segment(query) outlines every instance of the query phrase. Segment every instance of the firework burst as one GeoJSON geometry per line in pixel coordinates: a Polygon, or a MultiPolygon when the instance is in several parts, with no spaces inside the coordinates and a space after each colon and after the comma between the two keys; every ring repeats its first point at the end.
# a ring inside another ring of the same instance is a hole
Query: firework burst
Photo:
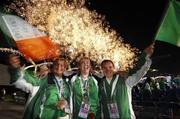
{"type": "Polygon", "coordinates": [[[23,17],[30,23],[35,26],[39,29],[46,32],[53,41],[59,44],[62,55],[66,55],[71,63],[79,57],[83,55],[89,57],[98,64],[104,59],[110,59],[115,62],[116,68],[121,67],[121,70],[126,70],[133,67],[133,64],[136,59],[136,53],[137,49],[133,48],[128,44],[123,43],[123,39],[119,36],[115,30],[110,29],[110,26],[104,25],[104,21],[103,17],[99,15],[94,11],[90,11],[84,7],[84,0],[76,0],[72,1],[68,0],[21,0],[21,4],[17,5],[17,2],[11,3],[14,5],[9,5],[7,8],[10,10],[14,9],[14,11],[17,11],[18,15],[23,17]]]}

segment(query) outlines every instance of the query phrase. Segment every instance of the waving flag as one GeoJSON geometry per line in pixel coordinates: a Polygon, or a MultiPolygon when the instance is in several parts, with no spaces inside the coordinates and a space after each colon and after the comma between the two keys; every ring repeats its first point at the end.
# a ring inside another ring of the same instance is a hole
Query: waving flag
{"type": "MultiPolygon", "coordinates": [[[[15,41],[16,45],[16,46],[21,53],[23,53],[23,54],[27,60],[31,59],[34,61],[39,61],[56,57],[59,55],[59,51],[57,46],[53,43],[51,41],[45,33],[41,32],[36,28],[31,25],[27,22],[21,18],[17,16],[0,13],[0,27],[1,31],[5,37],[2,38],[7,38],[4,40],[12,39],[15,41]]],[[[8,41],[10,42],[10,40],[8,41]]],[[[10,45],[12,46],[14,45],[10,45]]]]}
{"type": "Polygon", "coordinates": [[[169,3],[169,5],[164,18],[162,22],[158,32],[156,36],[156,38],[157,40],[167,42],[180,47],[180,2],[176,0],[170,0],[169,3]]]}

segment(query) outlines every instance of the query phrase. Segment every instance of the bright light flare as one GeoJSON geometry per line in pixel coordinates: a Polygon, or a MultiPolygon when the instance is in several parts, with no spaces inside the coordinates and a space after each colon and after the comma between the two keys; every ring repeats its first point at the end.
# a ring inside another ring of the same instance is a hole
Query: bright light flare
{"type": "Polygon", "coordinates": [[[52,40],[57,43],[62,47],[66,47],[68,49],[64,52],[68,53],[72,47],[73,48],[73,52],[74,56],[70,56],[73,57],[70,59],[74,59],[79,53],[89,57],[93,60],[99,64],[104,59],[110,59],[114,61],[116,66],[121,68],[121,70],[127,70],[128,68],[132,68],[134,59],[135,57],[134,49],[131,48],[130,45],[122,43],[122,38],[113,30],[108,27],[105,27],[102,23],[102,19],[98,19],[96,18],[101,18],[96,12],[92,12],[83,7],[81,8],[62,7],[58,7],[57,9],[52,10],[50,17],[49,15],[48,25],[49,35],[52,40]]]}
{"type": "Polygon", "coordinates": [[[76,61],[80,56],[84,55],[89,57],[98,64],[105,59],[111,59],[115,64],[116,68],[120,68],[122,70],[127,70],[133,67],[136,56],[137,49],[133,48],[128,44],[123,43],[123,39],[119,36],[115,30],[110,29],[110,26],[104,25],[104,21],[103,17],[99,15],[94,11],[90,11],[82,5],[86,2],[83,0],[14,0],[14,2],[8,6],[8,10],[14,10],[19,16],[23,17],[30,23],[35,26],[39,29],[46,32],[53,41],[59,44],[62,55],[67,56],[69,61],[72,62],[76,61]]]}

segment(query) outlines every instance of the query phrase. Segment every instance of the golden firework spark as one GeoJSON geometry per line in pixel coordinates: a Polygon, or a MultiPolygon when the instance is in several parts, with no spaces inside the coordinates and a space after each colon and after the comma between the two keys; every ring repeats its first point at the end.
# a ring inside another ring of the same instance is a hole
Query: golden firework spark
{"type": "MultiPolygon", "coordinates": [[[[133,48],[128,44],[123,43],[123,39],[119,36],[115,30],[110,29],[110,26],[105,26],[103,21],[103,17],[99,15],[94,11],[90,11],[84,7],[84,0],[76,0],[72,1],[68,0],[24,0],[20,10],[16,6],[14,10],[18,10],[19,16],[23,16],[27,21],[41,30],[45,31],[53,41],[59,44],[61,49],[62,53],[64,53],[68,56],[70,61],[74,61],[78,56],[82,54],[88,56],[98,64],[104,59],[110,59],[115,62],[116,67],[121,67],[121,70],[126,70],[133,67],[133,64],[136,59],[135,51],[138,49],[133,48]]],[[[15,4],[17,3],[12,3],[15,4]]]]}

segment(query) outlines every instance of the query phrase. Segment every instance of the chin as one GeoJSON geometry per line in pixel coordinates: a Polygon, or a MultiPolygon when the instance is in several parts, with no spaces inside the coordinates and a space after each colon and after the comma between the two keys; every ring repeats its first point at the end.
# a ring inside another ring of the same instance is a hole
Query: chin
{"type": "Polygon", "coordinates": [[[64,73],[54,73],[58,76],[60,76],[64,73]]]}

